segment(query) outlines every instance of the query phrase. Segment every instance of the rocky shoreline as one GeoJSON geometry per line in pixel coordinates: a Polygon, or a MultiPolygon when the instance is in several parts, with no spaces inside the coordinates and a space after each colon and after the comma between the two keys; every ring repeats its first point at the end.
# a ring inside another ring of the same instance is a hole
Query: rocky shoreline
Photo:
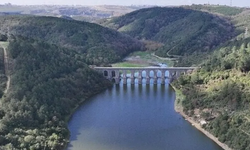
{"type": "Polygon", "coordinates": [[[174,88],[176,95],[175,100],[175,104],[174,108],[176,112],[177,112],[185,118],[185,120],[186,120],[190,123],[197,129],[204,134],[209,138],[212,140],[225,150],[233,150],[225,144],[219,141],[218,138],[217,138],[213,135],[204,129],[202,127],[199,122],[195,121],[195,119],[186,115],[183,111],[182,107],[180,103],[181,99],[185,96],[183,95],[182,95],[181,91],[172,86],[174,88]],[[179,103],[177,102],[178,100],[179,102],[179,103]]]}

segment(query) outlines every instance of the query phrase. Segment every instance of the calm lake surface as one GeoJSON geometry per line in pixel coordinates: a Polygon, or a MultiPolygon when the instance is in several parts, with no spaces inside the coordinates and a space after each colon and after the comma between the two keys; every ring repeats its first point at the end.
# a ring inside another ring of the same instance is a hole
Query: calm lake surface
{"type": "Polygon", "coordinates": [[[68,146],[68,150],[223,150],[219,146],[196,129],[190,124],[182,118],[183,117],[174,111],[175,92],[168,84],[164,85],[158,84],[156,85],[152,84],[148,85],[144,84],[140,85],[137,84],[133,85],[129,84],[124,86],[121,82],[119,85],[114,85],[113,88],[109,89],[104,92],[99,94],[84,102],[82,106],[76,111],[69,123],[68,127],[71,133],[70,142],[68,146]]]}

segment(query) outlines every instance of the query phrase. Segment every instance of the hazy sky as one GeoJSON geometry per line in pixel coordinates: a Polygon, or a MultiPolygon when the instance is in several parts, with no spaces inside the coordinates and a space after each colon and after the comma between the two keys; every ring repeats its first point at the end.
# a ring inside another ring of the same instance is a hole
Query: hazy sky
{"type": "Polygon", "coordinates": [[[166,5],[164,6],[171,5],[181,5],[200,4],[215,4],[226,5],[230,5],[230,1],[232,1],[233,6],[241,6],[250,7],[250,0],[1,0],[0,3],[1,4],[9,3],[21,5],[32,5],[43,4],[47,4],[52,5],[50,4],[57,5],[104,5],[102,4],[111,5],[166,5]]]}

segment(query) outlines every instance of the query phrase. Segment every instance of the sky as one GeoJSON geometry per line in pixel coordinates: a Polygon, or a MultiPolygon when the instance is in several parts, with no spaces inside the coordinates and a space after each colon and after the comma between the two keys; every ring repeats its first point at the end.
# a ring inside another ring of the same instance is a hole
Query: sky
{"type": "Polygon", "coordinates": [[[50,5],[157,5],[161,6],[178,5],[182,5],[201,4],[213,4],[226,5],[230,5],[232,1],[232,5],[234,6],[245,7],[250,7],[250,0],[5,0],[1,0],[0,3],[1,4],[9,3],[19,5],[45,5],[43,4],[50,5]]]}

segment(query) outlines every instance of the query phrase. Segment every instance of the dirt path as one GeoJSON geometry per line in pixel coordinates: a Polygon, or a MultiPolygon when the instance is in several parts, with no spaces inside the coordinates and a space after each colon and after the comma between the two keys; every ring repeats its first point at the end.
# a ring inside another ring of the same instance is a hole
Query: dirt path
{"type": "Polygon", "coordinates": [[[168,58],[160,57],[156,55],[155,54],[155,53],[150,54],[154,57],[155,57],[162,60],[177,60],[177,58],[168,58]]]}
{"type": "Polygon", "coordinates": [[[4,62],[5,70],[5,74],[7,77],[7,81],[6,88],[4,92],[5,93],[7,93],[9,89],[10,85],[10,79],[9,72],[8,57],[6,48],[3,47],[4,51],[4,62]]]}

